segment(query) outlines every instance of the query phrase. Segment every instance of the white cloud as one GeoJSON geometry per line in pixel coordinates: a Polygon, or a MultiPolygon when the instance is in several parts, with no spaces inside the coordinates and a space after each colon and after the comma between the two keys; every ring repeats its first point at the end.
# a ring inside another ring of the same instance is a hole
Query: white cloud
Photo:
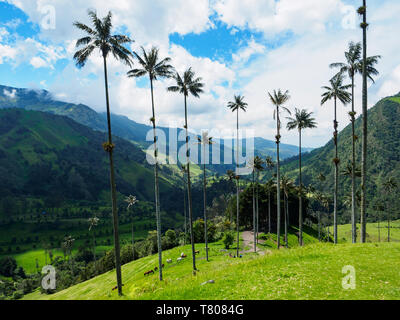
{"type": "Polygon", "coordinates": [[[239,0],[220,0],[215,2],[214,7],[221,21],[225,22],[229,26],[233,26],[243,28],[248,27],[248,28],[263,32],[268,35],[272,35],[283,31],[290,30],[296,33],[313,32],[319,32],[324,30],[328,19],[334,14],[338,13],[343,5],[342,1],[338,0],[304,0],[300,1],[286,0],[275,1],[273,0],[249,0],[245,1],[239,0]]]}
{"type": "Polygon", "coordinates": [[[0,44],[0,64],[2,64],[7,61],[11,61],[15,59],[17,55],[17,50],[14,48],[8,45],[6,45],[0,44]]]}
{"type": "Polygon", "coordinates": [[[10,91],[6,89],[4,89],[3,92],[4,95],[11,99],[15,99],[17,95],[17,93],[16,89],[13,89],[10,91]]]}
{"type": "Polygon", "coordinates": [[[33,67],[37,69],[38,68],[45,67],[47,65],[46,60],[45,62],[42,58],[38,57],[33,57],[30,61],[30,63],[33,67]]]}
{"type": "Polygon", "coordinates": [[[168,35],[175,32],[183,35],[190,33],[200,33],[213,25],[209,20],[210,10],[208,0],[164,0],[142,1],[121,0],[117,1],[101,0],[59,0],[55,1],[47,0],[40,0],[36,1],[28,0],[9,0],[9,2],[17,6],[27,13],[32,21],[40,25],[46,16],[40,12],[39,8],[47,5],[53,6],[56,14],[55,25],[55,29],[41,30],[41,37],[44,39],[50,39],[58,43],[62,43],[67,39],[71,40],[79,37],[82,33],[72,27],[73,21],[89,22],[87,15],[87,9],[92,8],[96,8],[99,16],[104,16],[110,10],[114,13],[114,23],[116,28],[126,27],[134,39],[140,43],[146,43],[151,39],[152,43],[160,45],[168,45],[168,35]]]}
{"type": "MultiPolygon", "coordinates": [[[[47,45],[32,38],[28,38],[24,39],[16,35],[16,39],[5,44],[0,44],[0,63],[6,61],[10,63],[15,67],[16,67],[23,63],[29,63],[35,68],[46,67],[54,70],[54,65],[61,59],[66,58],[65,49],[61,46],[47,45]]],[[[0,38],[2,33],[0,29],[0,38]]],[[[7,33],[3,32],[6,37],[7,33]]]]}
{"type": "Polygon", "coordinates": [[[266,52],[266,47],[258,43],[253,38],[248,42],[247,46],[243,47],[236,53],[232,55],[233,61],[236,63],[240,62],[242,64],[247,62],[250,58],[251,57],[256,54],[261,54],[266,52]]]}
{"type": "Polygon", "coordinates": [[[2,27],[0,29],[0,40],[1,42],[6,41],[9,35],[9,33],[6,28],[2,27]]]}
{"type": "Polygon", "coordinates": [[[386,78],[383,82],[379,89],[378,94],[378,96],[382,97],[391,96],[400,92],[400,63],[386,78]]]}

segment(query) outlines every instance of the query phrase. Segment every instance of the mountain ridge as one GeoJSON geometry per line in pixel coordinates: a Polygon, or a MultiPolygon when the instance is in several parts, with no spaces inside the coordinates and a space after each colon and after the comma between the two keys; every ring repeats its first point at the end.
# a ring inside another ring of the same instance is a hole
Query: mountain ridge
{"type": "MultiPolygon", "coordinates": [[[[69,103],[55,100],[49,91],[43,90],[36,90],[16,88],[0,85],[0,108],[21,108],[31,110],[41,111],[66,116],[71,118],[77,122],[99,131],[106,131],[106,114],[97,112],[86,105],[69,103]]],[[[147,132],[153,128],[147,125],[138,123],[125,116],[113,114],[111,116],[113,134],[136,143],[143,148],[150,146],[152,142],[146,140],[147,132]]],[[[254,142],[255,153],[260,156],[269,156],[276,157],[276,142],[259,137],[255,137],[254,142]]],[[[298,147],[293,145],[285,144],[281,144],[281,157],[284,159],[298,154],[298,147]]],[[[168,133],[169,128],[162,127],[158,128],[168,133]]],[[[312,148],[304,148],[303,151],[307,152],[312,150],[312,148]]],[[[169,140],[169,134],[165,135],[169,140]]],[[[181,129],[177,128],[178,134],[181,129]]]]}

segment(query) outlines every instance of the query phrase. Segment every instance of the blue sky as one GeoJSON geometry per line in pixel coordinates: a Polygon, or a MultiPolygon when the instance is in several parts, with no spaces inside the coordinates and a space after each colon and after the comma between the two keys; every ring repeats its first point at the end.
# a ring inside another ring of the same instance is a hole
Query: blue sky
{"type": "MultiPolygon", "coordinates": [[[[250,109],[241,119],[242,128],[255,129],[255,135],[273,140],[275,132],[271,105],[267,99],[267,92],[280,88],[289,90],[292,96],[288,108],[306,108],[314,112],[320,127],[306,134],[305,146],[316,147],[324,144],[331,138],[325,133],[330,131],[332,114],[330,106],[320,107],[321,86],[327,83],[333,72],[328,66],[331,62],[342,61],[348,41],[361,41],[361,31],[358,27],[359,21],[355,13],[354,1],[332,0],[306,0],[302,1],[284,0],[249,0],[245,2],[237,0],[173,0],[135,1],[123,0],[113,3],[103,0],[77,0],[73,2],[65,0],[5,0],[0,1],[0,83],[9,86],[47,89],[58,99],[88,105],[98,111],[104,111],[104,92],[101,59],[96,55],[84,69],[77,69],[72,58],[76,39],[83,34],[71,26],[75,19],[89,24],[86,13],[88,8],[96,8],[100,16],[111,10],[114,14],[115,32],[127,33],[136,40],[131,50],[136,50],[142,45],[147,48],[153,45],[159,47],[162,54],[170,56],[176,69],[181,72],[190,66],[206,82],[206,90],[201,99],[191,99],[189,113],[193,130],[212,129],[224,130],[235,126],[235,118],[227,111],[226,104],[236,94],[244,94],[250,109]],[[45,27],[48,22],[54,22],[54,27],[45,27]]],[[[370,107],[382,97],[400,92],[400,62],[398,56],[400,46],[393,30],[399,30],[400,4],[395,0],[370,0],[369,54],[381,54],[383,58],[379,66],[380,75],[370,90],[370,107]]],[[[125,77],[127,68],[115,61],[110,61],[110,87],[113,111],[125,115],[138,122],[147,123],[149,116],[148,80],[144,79],[134,81],[125,77]]],[[[156,101],[160,102],[157,110],[162,125],[180,125],[183,118],[181,97],[165,92],[169,80],[156,83],[156,101]]],[[[297,138],[294,133],[285,132],[283,142],[297,144],[297,138]]],[[[345,106],[339,116],[342,129],[349,122],[345,106]]],[[[358,89],[355,97],[359,101],[361,94],[358,89]]]]}

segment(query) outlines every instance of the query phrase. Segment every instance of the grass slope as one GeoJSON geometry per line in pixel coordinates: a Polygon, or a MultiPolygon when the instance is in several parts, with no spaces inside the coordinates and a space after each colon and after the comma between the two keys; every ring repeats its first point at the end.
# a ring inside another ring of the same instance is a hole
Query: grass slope
{"type": "MultiPolygon", "coordinates": [[[[183,263],[175,263],[181,252],[190,253],[190,246],[172,249],[164,253],[165,259],[172,258],[174,262],[164,268],[164,282],[159,282],[156,275],[144,277],[143,273],[157,265],[157,256],[146,257],[123,266],[124,297],[119,297],[112,289],[115,285],[115,271],[110,272],[50,296],[43,295],[38,292],[25,296],[26,300],[46,299],[55,300],[127,300],[131,299],[148,300],[173,300],[254,299],[258,300],[285,299],[400,299],[400,278],[397,271],[400,266],[400,243],[370,243],[363,245],[342,244],[338,245],[316,243],[300,248],[291,249],[271,250],[264,256],[252,253],[245,254],[242,259],[233,259],[220,250],[224,247],[220,242],[212,245],[211,260],[208,264],[204,259],[198,261],[199,273],[192,275],[190,255],[183,263]],[[356,290],[343,290],[342,285],[343,274],[342,268],[348,265],[354,266],[356,271],[356,290]],[[214,284],[202,284],[209,280],[215,280],[214,284]]],[[[204,255],[203,247],[200,255],[204,255]]]]}
{"type": "MultiPolygon", "coordinates": [[[[379,230],[378,227],[378,223],[367,223],[367,242],[379,242],[379,231],[380,233],[380,242],[387,242],[387,233],[388,235],[387,220],[379,223],[379,230]]],[[[338,236],[340,242],[351,242],[351,227],[350,223],[345,225],[338,225],[338,236]]],[[[390,234],[390,238],[392,242],[400,242],[400,220],[391,222],[390,234]]],[[[359,242],[360,236],[360,226],[361,225],[357,224],[357,238],[359,242]]]]}

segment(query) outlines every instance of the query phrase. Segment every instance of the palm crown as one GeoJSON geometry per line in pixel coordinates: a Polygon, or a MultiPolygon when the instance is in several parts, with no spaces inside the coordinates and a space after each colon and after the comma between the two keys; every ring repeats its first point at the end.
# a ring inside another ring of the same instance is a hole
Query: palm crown
{"type": "Polygon", "coordinates": [[[167,91],[174,92],[178,92],[183,94],[187,97],[190,94],[199,99],[200,94],[203,93],[204,84],[201,82],[203,78],[195,78],[195,74],[192,70],[192,68],[190,68],[184,72],[183,77],[177,72],[173,77],[176,81],[176,85],[168,87],[167,91]]]}
{"type": "MultiPolygon", "coordinates": [[[[360,43],[349,42],[349,50],[345,53],[346,63],[334,63],[329,66],[332,68],[338,68],[340,69],[339,73],[348,73],[349,77],[351,78],[355,76],[355,74],[362,74],[363,61],[362,58],[362,47],[360,43]]],[[[371,76],[375,76],[379,74],[378,70],[374,67],[378,62],[378,60],[382,57],[378,55],[376,56],[368,57],[366,61],[367,77],[373,82],[375,81],[371,76]]]]}
{"type": "Polygon", "coordinates": [[[124,35],[111,35],[112,25],[112,14],[110,11],[104,19],[99,19],[95,11],[89,10],[88,14],[91,19],[93,26],[93,28],[79,22],[75,22],[74,26],[88,34],[85,37],[81,38],[77,41],[76,46],[78,48],[83,46],[84,47],[75,53],[74,58],[78,67],[83,67],[86,63],[88,59],[95,49],[99,50],[104,58],[107,58],[110,52],[117,59],[128,65],[131,65],[131,61],[132,53],[122,45],[134,42],[130,38],[124,35]]]}
{"type": "Polygon", "coordinates": [[[271,101],[275,106],[281,106],[287,102],[290,98],[289,92],[288,90],[283,93],[280,88],[278,91],[274,90],[272,96],[271,93],[268,93],[268,94],[271,101]]]}
{"type": "Polygon", "coordinates": [[[396,181],[393,177],[389,177],[383,184],[383,187],[386,192],[389,193],[393,192],[398,186],[397,182],[396,181]]]}
{"type": "Polygon", "coordinates": [[[248,167],[254,172],[259,172],[264,170],[263,164],[264,164],[263,160],[258,156],[254,156],[256,157],[251,158],[248,164],[248,167]]]}
{"type": "Polygon", "coordinates": [[[321,87],[327,91],[322,94],[321,106],[322,105],[324,105],[327,101],[332,99],[333,98],[339,99],[343,104],[348,104],[351,100],[351,95],[347,90],[351,88],[351,85],[343,85],[343,82],[344,78],[342,74],[337,74],[337,75],[333,77],[330,81],[331,87],[325,86],[321,87]]]}
{"type": "Polygon", "coordinates": [[[127,73],[129,77],[140,77],[144,76],[148,74],[151,80],[156,80],[159,78],[169,78],[173,76],[174,67],[168,63],[172,60],[168,57],[162,60],[159,59],[159,49],[153,46],[148,52],[141,46],[142,53],[142,57],[136,52],[132,52],[138,61],[142,68],[136,68],[131,70],[127,73]]]}
{"type": "Polygon", "coordinates": [[[264,171],[264,161],[258,156],[256,156],[253,161],[254,167],[255,170],[259,172],[264,171]]]}
{"type": "Polygon", "coordinates": [[[283,108],[290,116],[291,114],[290,110],[283,106],[290,98],[289,91],[282,92],[280,88],[278,91],[274,90],[272,96],[271,93],[268,93],[270,99],[272,103],[277,109],[274,110],[273,116],[274,120],[277,119],[278,123],[278,129],[282,128],[281,127],[280,114],[279,108],[283,108]]]}
{"type": "Polygon", "coordinates": [[[284,177],[281,177],[281,188],[282,188],[284,192],[286,197],[290,196],[289,195],[289,190],[294,187],[294,181],[290,179],[286,176],[282,176],[284,177]]]}
{"type": "Polygon", "coordinates": [[[238,110],[242,110],[245,112],[246,112],[248,105],[244,100],[244,97],[240,95],[236,96],[235,94],[234,99],[235,100],[228,103],[228,108],[230,108],[232,112],[234,112],[238,110]]]}
{"type": "Polygon", "coordinates": [[[311,111],[310,113],[305,110],[300,110],[296,108],[295,110],[295,114],[294,118],[290,117],[287,118],[289,121],[287,125],[288,130],[292,130],[298,128],[296,129],[301,130],[309,128],[316,128],[316,124],[315,120],[316,119],[311,117],[313,113],[311,111]]]}
{"type": "Polygon", "coordinates": [[[273,169],[275,165],[273,160],[271,156],[267,156],[266,158],[266,162],[265,160],[266,165],[269,170],[273,169]]]}

